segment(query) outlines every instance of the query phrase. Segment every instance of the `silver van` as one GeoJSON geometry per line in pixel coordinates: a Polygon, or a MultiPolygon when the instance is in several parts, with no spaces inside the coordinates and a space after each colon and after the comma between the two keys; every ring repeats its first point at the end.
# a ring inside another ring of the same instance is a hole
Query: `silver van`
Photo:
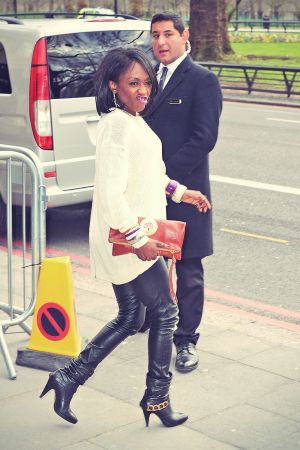
{"type": "MultiPolygon", "coordinates": [[[[93,189],[96,127],[98,118],[95,107],[94,92],[94,76],[100,61],[107,51],[114,47],[138,46],[147,52],[152,59],[150,28],[150,22],[117,17],[102,17],[90,19],[14,19],[7,17],[0,17],[0,143],[29,148],[37,154],[43,166],[48,203],[48,207],[53,207],[83,203],[91,201],[93,189]]],[[[3,163],[0,167],[0,215],[3,215],[6,199],[5,167],[3,163]]],[[[21,204],[21,176],[15,173],[13,180],[13,204],[17,205],[21,204]]]]}

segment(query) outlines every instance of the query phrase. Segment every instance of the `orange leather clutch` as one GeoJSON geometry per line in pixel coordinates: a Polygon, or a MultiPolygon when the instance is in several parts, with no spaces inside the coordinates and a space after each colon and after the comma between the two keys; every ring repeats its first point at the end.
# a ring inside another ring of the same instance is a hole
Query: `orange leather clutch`
{"type": "MultiPolygon", "coordinates": [[[[180,260],[182,255],[181,251],[184,239],[186,223],[180,221],[146,218],[140,217],[138,221],[144,232],[148,236],[154,239],[169,245],[171,249],[162,249],[159,255],[169,258],[180,260]]],[[[112,255],[115,256],[136,252],[134,248],[125,237],[125,235],[117,230],[110,229],[109,236],[109,242],[113,243],[112,255]]]]}

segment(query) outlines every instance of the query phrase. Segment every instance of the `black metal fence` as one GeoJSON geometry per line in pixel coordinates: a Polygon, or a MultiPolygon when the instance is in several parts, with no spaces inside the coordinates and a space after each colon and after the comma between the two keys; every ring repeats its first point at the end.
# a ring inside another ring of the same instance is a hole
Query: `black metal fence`
{"type": "Polygon", "coordinates": [[[291,31],[300,30],[300,21],[284,20],[270,20],[266,18],[261,20],[234,20],[230,21],[230,25],[234,27],[232,28],[236,31],[249,28],[251,32],[255,29],[256,30],[263,30],[270,31],[268,30],[276,31],[283,30],[284,32],[291,31]]]}
{"type": "Polygon", "coordinates": [[[202,65],[213,71],[218,77],[223,89],[241,91],[246,91],[249,95],[253,92],[258,92],[274,94],[284,94],[288,97],[292,96],[300,96],[300,68],[272,67],[248,65],[241,65],[199,62],[202,65]]]}

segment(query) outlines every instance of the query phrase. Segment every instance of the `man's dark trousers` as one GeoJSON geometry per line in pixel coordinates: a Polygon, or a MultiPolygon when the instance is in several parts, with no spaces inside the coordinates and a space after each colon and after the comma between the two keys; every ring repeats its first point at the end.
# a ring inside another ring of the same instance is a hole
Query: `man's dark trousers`
{"type": "MultiPolygon", "coordinates": [[[[218,133],[219,119],[222,108],[222,95],[218,80],[215,74],[193,62],[188,55],[176,69],[160,95],[155,99],[153,105],[145,115],[145,120],[152,129],[161,139],[163,156],[166,167],[166,172],[169,177],[192,189],[201,191],[211,202],[211,197],[209,177],[209,154],[216,144],[218,133]]],[[[177,295],[179,302],[179,319],[178,328],[174,334],[174,342],[177,348],[187,343],[196,344],[200,334],[196,332],[202,318],[204,294],[202,260],[213,253],[212,226],[212,212],[200,213],[191,205],[184,203],[178,204],[168,199],[167,218],[186,222],[186,233],[183,248],[183,261],[175,263],[178,277],[177,295]]]]}
{"type": "Polygon", "coordinates": [[[177,284],[177,293],[179,313],[179,321],[174,336],[174,343],[176,346],[189,343],[196,345],[200,334],[195,332],[200,324],[203,312],[204,296],[204,279],[203,268],[201,260],[197,258],[193,258],[191,259],[184,259],[176,262],[176,271],[178,279],[177,284]]]}

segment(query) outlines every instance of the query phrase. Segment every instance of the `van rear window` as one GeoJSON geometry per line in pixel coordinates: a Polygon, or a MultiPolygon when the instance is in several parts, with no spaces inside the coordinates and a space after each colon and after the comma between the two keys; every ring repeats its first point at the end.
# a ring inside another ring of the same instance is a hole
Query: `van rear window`
{"type": "Polygon", "coordinates": [[[145,51],[154,62],[151,47],[151,36],[149,31],[123,31],[113,31],[91,32],[76,33],[53,36],[47,38],[47,49],[49,69],[51,94],[52,99],[67,98],[89,97],[95,95],[94,88],[94,81],[95,73],[101,60],[110,49],[117,47],[137,46],[145,51]]]}
{"type": "Polygon", "coordinates": [[[0,94],[11,94],[12,92],[9,73],[8,67],[5,50],[1,42],[0,43],[0,94]]]}

